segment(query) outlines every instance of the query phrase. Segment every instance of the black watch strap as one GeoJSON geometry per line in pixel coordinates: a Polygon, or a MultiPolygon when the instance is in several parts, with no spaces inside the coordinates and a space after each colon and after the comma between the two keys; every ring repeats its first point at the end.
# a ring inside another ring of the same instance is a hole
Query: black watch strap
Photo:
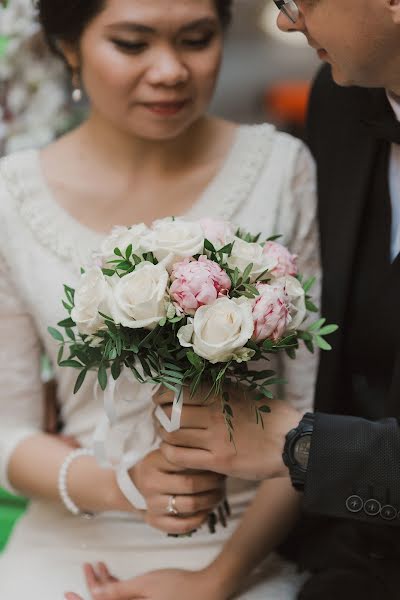
{"type": "Polygon", "coordinates": [[[314,425],[314,414],[310,413],[306,413],[301,420],[297,427],[288,432],[286,437],[284,449],[282,457],[285,464],[288,467],[292,483],[296,490],[300,491],[304,490],[308,459],[309,452],[314,425]]]}

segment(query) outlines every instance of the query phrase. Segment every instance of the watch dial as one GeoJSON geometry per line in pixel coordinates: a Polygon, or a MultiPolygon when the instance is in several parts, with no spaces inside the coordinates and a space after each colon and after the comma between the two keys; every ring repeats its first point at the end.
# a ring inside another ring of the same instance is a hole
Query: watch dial
{"type": "Polygon", "coordinates": [[[306,435],[297,440],[294,446],[294,453],[293,451],[295,461],[304,469],[306,469],[308,464],[309,455],[311,442],[311,435],[306,435]]]}

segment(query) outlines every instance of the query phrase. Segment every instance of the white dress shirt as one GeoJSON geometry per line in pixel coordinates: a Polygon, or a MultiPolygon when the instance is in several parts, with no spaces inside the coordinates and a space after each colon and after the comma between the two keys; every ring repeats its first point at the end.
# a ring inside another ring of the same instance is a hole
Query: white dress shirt
{"type": "MultiPolygon", "coordinates": [[[[392,144],[389,167],[389,186],[391,201],[392,213],[391,236],[391,256],[392,262],[400,252],[400,144],[392,144]]],[[[388,93],[388,98],[398,120],[400,121],[400,98],[388,93]]]]}

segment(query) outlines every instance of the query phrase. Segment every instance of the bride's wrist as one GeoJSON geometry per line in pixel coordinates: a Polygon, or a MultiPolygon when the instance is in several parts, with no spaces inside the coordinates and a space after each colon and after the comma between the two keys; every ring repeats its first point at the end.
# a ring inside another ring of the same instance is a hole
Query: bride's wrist
{"type": "Polygon", "coordinates": [[[114,470],[110,468],[101,468],[94,457],[86,456],[82,456],[71,464],[68,474],[67,487],[69,495],[73,501],[81,510],[96,513],[111,511],[133,512],[133,508],[126,499],[119,488],[114,470]]]}
{"type": "Polygon", "coordinates": [[[232,564],[232,565],[222,556],[220,556],[207,567],[203,571],[206,578],[213,590],[217,591],[220,598],[224,600],[229,600],[240,587],[243,577],[243,573],[232,564]]]}

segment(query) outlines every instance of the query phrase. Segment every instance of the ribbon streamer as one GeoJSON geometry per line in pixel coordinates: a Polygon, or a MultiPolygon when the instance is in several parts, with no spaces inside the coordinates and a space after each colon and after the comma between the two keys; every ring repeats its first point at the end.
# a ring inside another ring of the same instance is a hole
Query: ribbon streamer
{"type": "Polygon", "coordinates": [[[181,423],[181,418],[183,406],[183,390],[182,386],[179,386],[178,390],[175,394],[172,409],[171,419],[170,420],[164,411],[161,406],[158,406],[155,412],[155,416],[167,432],[170,433],[174,432],[180,429],[181,423]]]}

